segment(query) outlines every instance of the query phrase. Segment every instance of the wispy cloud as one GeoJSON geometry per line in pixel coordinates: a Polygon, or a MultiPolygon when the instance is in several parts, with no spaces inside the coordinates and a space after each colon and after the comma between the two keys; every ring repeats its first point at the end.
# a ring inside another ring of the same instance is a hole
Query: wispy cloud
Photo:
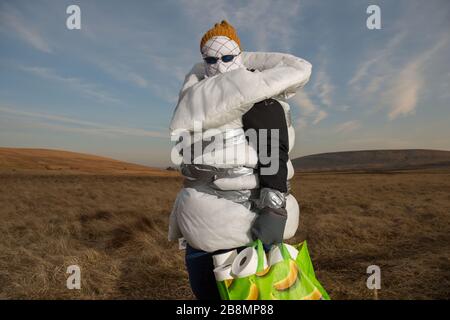
{"type": "Polygon", "coordinates": [[[245,6],[239,8],[235,13],[234,18],[238,26],[245,30],[250,31],[254,36],[256,46],[255,50],[275,50],[290,51],[293,45],[292,40],[299,30],[292,25],[286,23],[289,19],[293,19],[298,17],[300,13],[301,5],[300,1],[290,2],[288,5],[285,1],[259,0],[247,1],[245,6]],[[289,6],[289,10],[286,10],[286,5],[289,6]],[[261,21],[266,21],[262,25],[261,21]]]}
{"type": "Polygon", "coordinates": [[[449,38],[447,31],[442,31],[438,29],[433,29],[432,25],[441,23],[448,20],[446,10],[431,9],[416,2],[413,6],[405,8],[402,16],[397,19],[396,23],[391,26],[392,36],[388,38],[386,45],[373,48],[364,56],[364,60],[359,65],[348,82],[349,90],[349,96],[360,105],[367,106],[370,113],[379,112],[385,113],[387,119],[391,121],[401,117],[414,115],[424,95],[428,92],[441,90],[432,87],[432,83],[436,81],[436,75],[429,71],[434,58],[448,56],[448,52],[436,55],[442,48],[448,48],[449,38]],[[433,14],[435,21],[426,21],[425,14],[433,14]],[[428,36],[426,37],[418,37],[418,31],[428,36]],[[407,22],[409,28],[404,27],[407,22]]]}
{"type": "Polygon", "coordinates": [[[133,71],[129,70],[129,68],[117,62],[113,63],[107,62],[103,60],[103,61],[98,64],[103,70],[111,75],[116,79],[127,81],[137,86],[137,87],[144,88],[148,87],[149,82],[145,77],[133,71]]]}
{"type": "Polygon", "coordinates": [[[337,110],[341,112],[346,112],[351,109],[351,106],[347,105],[339,105],[335,107],[336,109],[337,110]]]}
{"type": "Polygon", "coordinates": [[[300,110],[301,118],[300,116],[297,120],[296,126],[298,129],[302,129],[306,127],[309,121],[314,125],[316,125],[328,116],[328,113],[323,110],[316,104],[313,101],[310,97],[307,92],[302,89],[297,91],[296,95],[291,99],[294,103],[300,110]]]}
{"type": "Polygon", "coordinates": [[[420,63],[414,61],[401,71],[399,75],[394,79],[392,87],[385,96],[385,103],[389,105],[388,119],[392,120],[402,115],[413,114],[417,105],[419,92],[423,85],[423,78],[419,73],[420,63]]]}
{"type": "MultiPolygon", "coordinates": [[[[318,52],[318,58],[319,62],[317,67],[314,68],[315,71],[312,77],[312,81],[308,84],[306,88],[299,90],[292,100],[300,109],[301,116],[304,122],[313,124],[311,125],[316,125],[329,116],[329,112],[325,111],[324,109],[330,110],[330,107],[334,106],[332,97],[335,87],[332,83],[331,79],[326,69],[328,60],[322,52],[318,52]]],[[[301,127],[306,127],[306,124],[301,127]]]]}
{"type": "Polygon", "coordinates": [[[436,45],[421,53],[408,64],[393,80],[388,91],[383,98],[384,102],[388,107],[388,118],[392,120],[400,116],[404,116],[410,114],[414,114],[418,101],[420,92],[422,89],[425,81],[424,74],[425,64],[430,61],[435,53],[449,43],[449,37],[444,37],[436,45]]]}
{"type": "Polygon", "coordinates": [[[187,72],[191,66],[187,65],[187,62],[199,61],[201,57],[199,52],[195,54],[190,52],[185,52],[184,56],[166,56],[161,54],[157,54],[151,51],[152,50],[147,50],[147,57],[152,66],[153,66],[163,73],[171,75],[179,81],[183,81],[187,72]]]}
{"type": "Polygon", "coordinates": [[[148,89],[155,96],[170,103],[176,103],[179,88],[178,87],[184,78],[184,73],[190,68],[188,67],[184,68],[182,73],[179,63],[174,63],[171,70],[170,65],[171,58],[167,57],[163,58],[161,56],[160,61],[165,61],[164,65],[160,63],[156,63],[156,54],[149,53],[144,46],[144,51],[138,54],[124,57],[121,55],[117,57],[113,55],[101,56],[96,53],[81,53],[82,59],[115,81],[136,87],[142,89],[148,89]],[[145,59],[142,63],[141,55],[145,55],[145,59]],[[167,81],[167,79],[176,79],[173,81],[167,81]],[[159,73],[154,71],[159,69],[159,73]],[[183,74],[181,79],[180,74],[183,74]]]}
{"type": "MultiPolygon", "coordinates": [[[[293,44],[292,40],[294,36],[299,34],[299,30],[292,24],[286,22],[299,16],[302,2],[298,1],[289,2],[281,0],[276,1],[270,0],[253,0],[242,2],[236,2],[232,4],[226,1],[216,0],[207,1],[197,0],[183,0],[182,4],[194,24],[204,32],[215,23],[223,19],[229,20],[239,31],[248,33],[252,35],[251,40],[254,46],[250,51],[265,51],[269,50],[290,51],[293,44]]],[[[243,43],[244,48],[249,48],[250,44],[243,43]]]]}
{"type": "Polygon", "coordinates": [[[322,110],[319,110],[319,111],[316,116],[313,122],[313,124],[317,124],[328,116],[328,113],[322,110]]]}
{"type": "Polygon", "coordinates": [[[322,104],[328,107],[331,107],[333,103],[332,100],[332,94],[335,88],[335,87],[331,82],[329,75],[327,74],[325,70],[325,66],[322,66],[317,73],[314,85],[314,89],[315,93],[319,98],[322,104]]]}
{"type": "Polygon", "coordinates": [[[0,30],[8,34],[17,35],[21,39],[36,49],[42,52],[48,53],[52,53],[52,50],[48,42],[38,30],[35,25],[31,25],[30,21],[26,19],[16,10],[5,4],[2,4],[0,8],[0,30]]]}
{"type": "Polygon", "coordinates": [[[304,117],[298,117],[295,122],[295,128],[299,130],[305,129],[308,125],[308,122],[306,118],[304,117]]]}
{"type": "Polygon", "coordinates": [[[303,90],[298,90],[296,94],[292,99],[300,109],[301,113],[306,116],[310,115],[320,108],[312,101],[307,93],[303,90]]]}
{"type": "MultiPolygon", "coordinates": [[[[385,65],[389,58],[391,56],[395,54],[396,50],[401,44],[402,40],[404,40],[406,36],[406,31],[401,31],[396,34],[390,39],[388,40],[387,44],[376,51],[371,53],[369,57],[366,57],[362,63],[357,67],[352,78],[348,81],[348,85],[353,87],[353,90],[359,90],[361,86],[361,82],[369,77],[373,79],[373,72],[368,71],[375,67],[379,68],[380,64],[385,65]]],[[[375,83],[378,83],[379,79],[378,79],[370,85],[374,86],[375,83]]],[[[376,91],[372,87],[371,92],[376,91]]]]}
{"type": "Polygon", "coordinates": [[[169,138],[168,132],[147,130],[139,128],[133,128],[117,126],[82,120],[72,118],[53,114],[25,111],[10,107],[0,106],[0,113],[4,113],[15,116],[20,122],[20,119],[29,119],[33,120],[33,123],[46,128],[62,131],[76,132],[88,134],[110,135],[125,135],[145,137],[164,138],[169,138]]]}
{"type": "Polygon", "coordinates": [[[91,56],[89,58],[90,62],[94,64],[110,76],[117,80],[124,82],[128,82],[138,87],[143,88],[147,88],[150,82],[142,75],[134,71],[128,66],[116,60],[112,61],[108,59],[102,58],[95,58],[91,56]]]}
{"type": "Polygon", "coordinates": [[[108,93],[100,89],[99,86],[92,83],[87,82],[81,79],[74,77],[66,77],[58,74],[53,70],[48,68],[33,66],[35,67],[25,66],[20,66],[20,69],[35,75],[36,76],[63,84],[74,90],[75,90],[87,96],[95,99],[101,102],[122,103],[119,99],[113,97],[108,93]]]}
{"type": "Polygon", "coordinates": [[[337,126],[335,131],[338,133],[348,133],[356,130],[360,128],[361,127],[361,123],[357,120],[352,120],[340,124],[337,126]]]}

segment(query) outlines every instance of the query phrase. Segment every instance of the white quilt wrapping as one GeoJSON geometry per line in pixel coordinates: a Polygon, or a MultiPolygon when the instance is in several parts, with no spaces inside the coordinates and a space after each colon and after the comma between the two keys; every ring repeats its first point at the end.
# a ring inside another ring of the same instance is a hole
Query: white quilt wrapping
{"type": "MultiPolygon", "coordinates": [[[[265,52],[243,52],[243,63],[249,69],[255,69],[255,73],[244,69],[235,70],[211,77],[206,77],[203,63],[196,64],[186,76],[185,81],[180,92],[179,99],[170,124],[170,129],[172,134],[178,130],[194,131],[194,121],[200,122],[203,130],[218,128],[238,128],[242,126],[241,118],[255,103],[268,98],[278,99],[288,113],[290,107],[285,101],[308,82],[312,67],[309,62],[289,54],[265,52]]],[[[240,204],[217,196],[200,192],[192,188],[183,188],[179,193],[174,204],[169,223],[169,240],[175,240],[183,236],[192,247],[210,252],[242,246],[251,242],[250,229],[256,214],[240,204]]],[[[299,214],[299,206],[294,197],[289,194],[286,207],[288,215],[284,236],[285,240],[293,236],[298,228],[299,214]]],[[[236,186],[236,182],[253,188],[259,186],[257,177],[248,176],[244,178],[223,179],[215,184],[225,190],[232,189],[234,184],[238,190],[244,186],[236,186]]],[[[288,120],[289,142],[289,149],[292,149],[294,141],[294,130],[291,124],[288,120]]],[[[292,165],[289,160],[288,166],[289,170],[288,179],[293,177],[292,165]]],[[[247,163],[235,163],[236,167],[247,163]]]]}

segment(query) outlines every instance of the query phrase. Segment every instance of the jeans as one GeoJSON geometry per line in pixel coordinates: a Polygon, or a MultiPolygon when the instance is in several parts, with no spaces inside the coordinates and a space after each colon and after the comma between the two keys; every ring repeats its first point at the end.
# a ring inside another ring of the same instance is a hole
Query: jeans
{"type": "MultiPolygon", "coordinates": [[[[185,261],[189,277],[190,286],[195,296],[198,300],[220,300],[220,296],[218,290],[213,270],[214,267],[212,255],[219,254],[233,249],[231,249],[218,251],[210,253],[193,248],[187,244],[186,249],[185,261]]],[[[236,248],[238,252],[246,248],[245,246],[236,248]]],[[[264,246],[266,252],[271,248],[264,246]]]]}

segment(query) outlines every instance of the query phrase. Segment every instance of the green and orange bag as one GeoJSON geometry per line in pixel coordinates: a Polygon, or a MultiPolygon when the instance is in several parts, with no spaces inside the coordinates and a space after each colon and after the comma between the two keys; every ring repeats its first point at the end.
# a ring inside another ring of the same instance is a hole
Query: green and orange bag
{"type": "Polygon", "coordinates": [[[283,258],[282,260],[264,269],[264,264],[265,254],[261,240],[257,240],[250,246],[256,248],[258,259],[258,264],[256,273],[245,277],[235,277],[217,282],[220,295],[223,300],[330,300],[329,296],[325,290],[316,278],[311,259],[308,250],[306,241],[294,246],[298,251],[297,257],[293,260],[288,250],[284,244],[278,245],[283,258]]]}

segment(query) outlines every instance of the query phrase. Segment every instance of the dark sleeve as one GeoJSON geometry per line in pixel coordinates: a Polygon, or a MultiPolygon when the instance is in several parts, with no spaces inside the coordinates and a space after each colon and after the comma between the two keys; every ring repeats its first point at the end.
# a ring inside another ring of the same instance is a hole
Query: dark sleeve
{"type": "Polygon", "coordinates": [[[260,146],[267,145],[267,155],[270,156],[272,151],[270,142],[271,140],[271,129],[279,129],[279,167],[277,173],[270,175],[261,175],[261,167],[270,167],[270,163],[266,164],[258,163],[258,169],[260,185],[261,188],[270,188],[278,190],[281,192],[287,192],[287,166],[289,146],[287,125],[286,122],[284,109],[280,103],[274,99],[266,99],[266,100],[256,103],[248,112],[244,114],[242,118],[244,130],[255,129],[257,133],[257,147],[258,159],[260,159],[261,150],[260,146]],[[267,141],[260,141],[259,133],[258,129],[267,129],[267,141]]]}

